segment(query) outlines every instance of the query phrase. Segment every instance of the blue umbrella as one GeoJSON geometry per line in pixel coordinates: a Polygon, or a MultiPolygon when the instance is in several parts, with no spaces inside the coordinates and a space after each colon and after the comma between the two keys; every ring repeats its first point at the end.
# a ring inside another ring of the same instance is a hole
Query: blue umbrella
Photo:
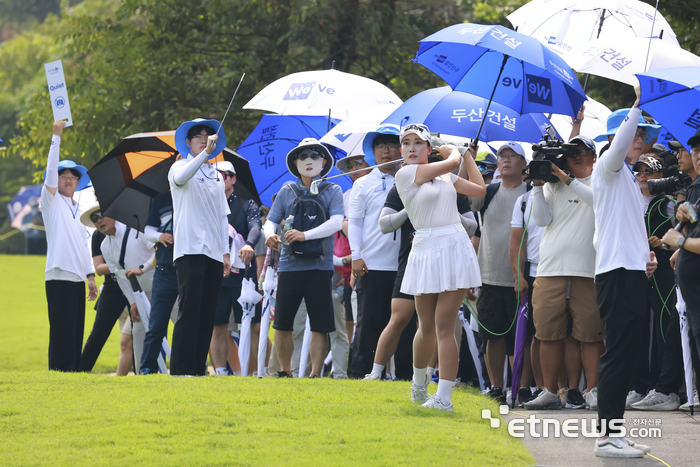
{"type": "Polygon", "coordinates": [[[32,197],[39,198],[41,197],[41,193],[42,185],[37,185],[35,186],[28,186],[22,187],[7,205],[7,207],[10,217],[10,221],[14,220],[14,218],[29,202],[32,197]]]}
{"type": "Polygon", "coordinates": [[[428,126],[432,131],[457,136],[475,138],[479,130],[478,139],[484,141],[521,141],[533,143],[540,141],[542,136],[546,134],[546,127],[552,123],[542,114],[526,114],[522,116],[512,109],[497,103],[491,103],[489,110],[485,110],[489,105],[488,99],[463,92],[454,91],[448,86],[423,91],[410,98],[388,117],[384,123],[390,123],[402,126],[413,123],[422,123],[428,126]]]}
{"type": "Polygon", "coordinates": [[[452,89],[471,93],[506,106],[521,114],[532,113],[551,113],[575,116],[587,98],[573,71],[566,62],[535,39],[516,32],[502,26],[491,26],[467,23],[450,26],[420,41],[420,47],[413,60],[432,71],[448,83],[452,89]]]}
{"type": "Polygon", "coordinates": [[[651,115],[667,129],[683,146],[700,128],[700,67],[678,67],[647,72],[636,75],[640,83],[641,92],[640,107],[651,115]]]}
{"type": "MultiPolygon", "coordinates": [[[[278,192],[284,184],[296,178],[287,171],[286,156],[289,151],[294,148],[305,138],[311,137],[319,139],[326,133],[329,126],[328,116],[294,116],[267,114],[262,117],[261,121],[241,145],[237,148],[237,152],[245,158],[250,161],[250,169],[262,203],[268,206],[272,206],[272,196],[278,192]]],[[[340,185],[344,188],[350,187],[350,182],[341,180],[340,185]]],[[[336,159],[343,156],[333,149],[331,153],[336,159]]],[[[330,124],[333,126],[340,120],[332,119],[330,124]]],[[[341,173],[334,168],[329,175],[341,173]]]]}

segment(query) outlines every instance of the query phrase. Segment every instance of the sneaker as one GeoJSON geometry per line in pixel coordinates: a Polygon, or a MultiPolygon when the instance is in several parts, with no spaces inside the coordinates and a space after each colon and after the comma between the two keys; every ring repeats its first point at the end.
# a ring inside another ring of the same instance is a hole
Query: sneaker
{"type": "Polygon", "coordinates": [[[623,438],[630,446],[640,450],[644,453],[648,453],[652,450],[649,446],[636,443],[628,438],[623,438]]]}
{"type": "Polygon", "coordinates": [[[615,437],[607,437],[609,438],[596,440],[594,451],[595,457],[610,458],[639,458],[644,456],[644,452],[641,450],[631,446],[625,438],[615,437]]]}
{"type": "Polygon", "coordinates": [[[530,389],[531,388],[519,388],[517,394],[516,403],[518,407],[522,407],[524,403],[528,402],[528,401],[532,400],[532,393],[530,389]]]}
{"type": "Polygon", "coordinates": [[[454,410],[453,404],[451,403],[448,405],[443,404],[439,396],[437,394],[429,396],[428,400],[420,406],[423,407],[433,409],[438,409],[442,411],[453,412],[454,410]]]}
{"type": "Polygon", "coordinates": [[[585,401],[582,394],[581,394],[580,390],[576,389],[569,389],[566,399],[565,407],[569,409],[579,409],[585,407],[585,401]]]}
{"type": "Polygon", "coordinates": [[[641,401],[646,396],[643,394],[637,393],[636,391],[632,390],[630,392],[629,390],[626,400],[625,409],[630,409],[632,404],[641,401]]]}
{"type": "Polygon", "coordinates": [[[597,387],[589,391],[584,391],[585,405],[586,410],[593,410],[597,411],[598,407],[597,402],[597,387]]]}
{"type": "Polygon", "coordinates": [[[568,388],[560,388],[557,393],[561,401],[562,407],[565,407],[567,403],[567,399],[568,393],[569,392],[568,388]]]}
{"type": "Polygon", "coordinates": [[[561,400],[558,394],[553,393],[549,392],[545,387],[538,397],[530,401],[523,404],[523,408],[530,410],[557,410],[562,409],[563,405],[561,400]]]}
{"type": "MultiPolygon", "coordinates": [[[[700,401],[698,396],[698,392],[696,389],[694,392],[694,410],[700,409],[700,401]]],[[[690,411],[690,404],[691,403],[687,402],[681,406],[678,408],[682,411],[690,411]]]]}
{"type": "Polygon", "coordinates": [[[651,390],[644,399],[638,402],[631,404],[631,408],[636,410],[659,411],[673,411],[678,409],[680,405],[680,399],[678,395],[673,393],[666,395],[662,393],[651,390]]]}
{"type": "Polygon", "coordinates": [[[363,379],[363,381],[368,381],[381,380],[382,378],[382,374],[370,373],[368,375],[367,373],[363,379]]]}
{"type": "Polygon", "coordinates": [[[149,368],[145,367],[142,367],[140,370],[139,374],[141,375],[145,375],[156,374],[157,372],[158,371],[153,371],[149,368]]]}
{"type": "Polygon", "coordinates": [[[531,397],[530,400],[534,400],[536,398],[542,393],[542,389],[540,388],[535,388],[537,389],[533,392],[531,397]]]}
{"type": "Polygon", "coordinates": [[[500,404],[498,405],[502,405],[506,404],[506,395],[503,391],[502,388],[496,387],[492,387],[488,394],[488,396],[494,399],[500,404]]]}
{"type": "Polygon", "coordinates": [[[430,396],[428,393],[428,387],[430,380],[427,375],[425,381],[423,385],[416,385],[415,382],[412,382],[411,389],[411,401],[415,403],[419,403],[423,404],[429,400],[430,396]]]}
{"type": "Polygon", "coordinates": [[[285,371],[278,371],[277,376],[279,378],[292,378],[292,375],[288,373],[285,371]]]}

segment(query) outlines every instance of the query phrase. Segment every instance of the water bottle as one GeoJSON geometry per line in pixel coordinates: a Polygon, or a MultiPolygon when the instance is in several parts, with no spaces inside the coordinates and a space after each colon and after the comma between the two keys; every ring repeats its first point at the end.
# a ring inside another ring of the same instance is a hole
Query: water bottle
{"type": "Polygon", "coordinates": [[[338,301],[342,302],[342,300],[344,296],[344,287],[340,286],[336,287],[338,288],[333,289],[332,294],[333,301],[338,301]]]}
{"type": "Polygon", "coordinates": [[[281,240],[284,245],[288,245],[288,240],[287,242],[285,233],[293,228],[294,215],[290,214],[286,220],[285,219],[285,224],[284,226],[281,240]]]}

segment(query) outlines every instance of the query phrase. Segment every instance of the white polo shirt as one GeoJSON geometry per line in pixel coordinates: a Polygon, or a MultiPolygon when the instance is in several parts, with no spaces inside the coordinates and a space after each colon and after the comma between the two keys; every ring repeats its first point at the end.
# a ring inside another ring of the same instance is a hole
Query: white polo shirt
{"type": "Polygon", "coordinates": [[[526,254],[526,261],[530,261],[530,268],[529,275],[534,278],[537,274],[537,270],[540,259],[540,242],[545,229],[537,225],[531,215],[533,199],[531,193],[528,197],[525,208],[525,212],[522,211],[522,200],[525,194],[518,197],[513,208],[511,223],[511,227],[524,229],[527,224],[526,234],[527,240],[526,252],[521,251],[521,255],[526,254]]]}
{"type": "MultiPolygon", "coordinates": [[[[398,271],[398,256],[400,245],[400,235],[384,234],[379,229],[379,218],[389,191],[394,185],[396,179],[391,175],[382,173],[378,168],[374,168],[369,174],[357,180],[353,186],[347,216],[350,221],[356,220],[362,220],[362,234],[360,242],[360,256],[365,262],[369,270],[384,271],[398,271]]],[[[350,240],[351,246],[357,244],[357,240],[352,234],[350,240]]]]}
{"type": "Polygon", "coordinates": [[[228,220],[225,221],[225,228],[222,232],[222,221],[230,212],[226,198],[223,178],[211,164],[203,163],[192,177],[179,187],[174,181],[175,174],[194,158],[190,154],[186,159],[175,162],[171,168],[168,175],[173,201],[174,260],[185,255],[205,255],[219,262],[223,262],[223,254],[228,252],[228,220]]]}
{"type": "MultiPolygon", "coordinates": [[[[129,231],[124,259],[124,269],[119,263],[126,226],[119,221],[115,223],[116,235],[106,235],[101,245],[101,250],[106,263],[111,273],[115,274],[119,285],[130,304],[134,303],[133,291],[125,273],[126,269],[135,268],[154,260],[155,244],[147,240],[144,233],[139,233],[135,228],[129,231]]],[[[153,269],[136,278],[144,292],[150,295],[154,273],[153,269]]]]}

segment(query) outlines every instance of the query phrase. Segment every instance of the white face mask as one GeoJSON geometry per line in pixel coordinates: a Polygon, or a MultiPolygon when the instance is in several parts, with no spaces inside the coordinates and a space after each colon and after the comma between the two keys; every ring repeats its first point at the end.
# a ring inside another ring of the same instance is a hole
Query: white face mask
{"type": "Polygon", "coordinates": [[[297,159],[295,162],[300,175],[310,178],[314,178],[318,176],[321,172],[323,168],[323,164],[324,158],[322,157],[315,161],[308,157],[304,161],[297,159]]]}

